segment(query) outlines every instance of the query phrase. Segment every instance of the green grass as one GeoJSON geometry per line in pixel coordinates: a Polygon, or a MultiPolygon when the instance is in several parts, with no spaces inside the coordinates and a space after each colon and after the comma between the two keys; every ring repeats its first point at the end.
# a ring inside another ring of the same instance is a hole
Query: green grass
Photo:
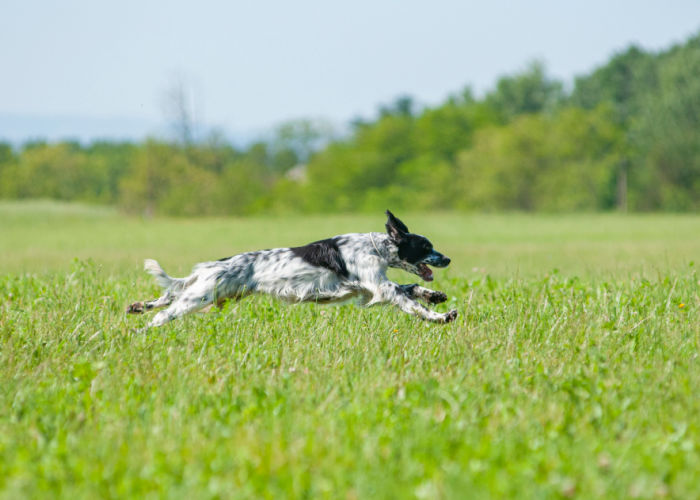
{"type": "MultiPolygon", "coordinates": [[[[320,216],[279,219],[138,220],[74,205],[4,203],[0,211],[0,498],[290,497],[373,498],[596,498],[697,498],[700,494],[700,364],[699,278],[692,260],[700,257],[700,217],[675,215],[467,216],[454,214],[404,215],[410,228],[427,235],[454,260],[448,271],[437,271],[434,285],[451,296],[439,309],[457,308],[461,313],[456,323],[437,327],[388,308],[287,306],[265,297],[251,298],[206,315],[194,315],[144,335],[132,332],[147,319],[123,314],[126,303],[155,295],[156,287],[140,269],[143,257],[157,258],[172,274],[184,274],[194,262],[255,248],[302,243],[341,232],[381,230],[383,216],[320,216]]],[[[407,283],[414,278],[398,271],[393,277],[407,283]]]]}

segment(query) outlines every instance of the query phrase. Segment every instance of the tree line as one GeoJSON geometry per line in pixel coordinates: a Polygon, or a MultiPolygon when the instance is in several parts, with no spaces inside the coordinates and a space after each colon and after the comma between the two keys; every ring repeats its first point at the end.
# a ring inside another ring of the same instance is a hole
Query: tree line
{"type": "Polygon", "coordinates": [[[31,142],[19,148],[0,143],[0,198],[48,198],[114,205],[131,214],[220,215],[289,211],[308,212],[332,211],[341,212],[381,210],[389,206],[399,209],[453,209],[483,211],[567,211],[646,210],[697,211],[700,207],[700,75],[700,34],[657,54],[632,46],[585,76],[577,77],[569,91],[562,83],[548,76],[542,64],[533,63],[524,70],[499,79],[490,91],[477,98],[468,87],[435,107],[419,107],[406,95],[381,108],[374,119],[354,121],[345,135],[335,138],[324,123],[304,119],[280,126],[271,138],[238,149],[217,134],[200,141],[95,142],[90,144],[31,142]]]}

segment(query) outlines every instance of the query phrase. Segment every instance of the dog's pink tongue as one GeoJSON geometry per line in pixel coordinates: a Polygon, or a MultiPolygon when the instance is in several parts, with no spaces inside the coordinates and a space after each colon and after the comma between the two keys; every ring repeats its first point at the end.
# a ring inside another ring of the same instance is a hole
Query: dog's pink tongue
{"type": "Polygon", "coordinates": [[[425,280],[426,281],[432,281],[433,279],[433,274],[431,269],[426,265],[421,263],[418,267],[420,272],[421,278],[425,280]]]}

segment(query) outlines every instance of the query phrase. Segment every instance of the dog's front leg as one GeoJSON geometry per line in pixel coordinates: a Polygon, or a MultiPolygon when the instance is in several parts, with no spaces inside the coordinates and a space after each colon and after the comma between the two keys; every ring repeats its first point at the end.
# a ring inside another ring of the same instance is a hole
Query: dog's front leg
{"type": "Polygon", "coordinates": [[[410,314],[418,316],[425,320],[441,323],[447,323],[453,321],[457,316],[457,310],[452,310],[446,313],[438,313],[427,308],[409,296],[400,285],[392,282],[386,282],[381,284],[375,292],[374,297],[367,305],[372,305],[378,303],[390,303],[398,307],[403,311],[410,314]]]}
{"type": "Polygon", "coordinates": [[[403,292],[410,298],[417,300],[422,300],[429,304],[438,304],[446,301],[447,297],[446,294],[440,291],[435,291],[421,286],[417,284],[409,284],[407,285],[399,285],[403,292]]]}

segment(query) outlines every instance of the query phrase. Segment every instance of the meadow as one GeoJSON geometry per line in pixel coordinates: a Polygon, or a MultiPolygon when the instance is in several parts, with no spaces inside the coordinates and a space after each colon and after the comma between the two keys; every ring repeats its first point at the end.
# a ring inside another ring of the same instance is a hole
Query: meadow
{"type": "MultiPolygon", "coordinates": [[[[144,257],[156,258],[171,275],[183,275],[197,262],[252,249],[297,245],[339,233],[383,230],[384,215],[178,219],[125,217],[108,209],[43,202],[0,204],[0,498],[617,498],[700,498],[700,344],[699,297],[700,219],[697,215],[535,215],[398,214],[413,231],[427,235],[454,262],[430,284],[451,297],[438,310],[459,309],[458,321],[444,326],[425,323],[388,307],[286,305],[267,297],[253,297],[207,314],[193,315],[146,334],[135,332],[147,319],[123,314],[127,303],[156,295],[157,286],[141,269],[144,257]]],[[[391,277],[403,283],[414,282],[415,276],[393,271],[391,277]]]]}

